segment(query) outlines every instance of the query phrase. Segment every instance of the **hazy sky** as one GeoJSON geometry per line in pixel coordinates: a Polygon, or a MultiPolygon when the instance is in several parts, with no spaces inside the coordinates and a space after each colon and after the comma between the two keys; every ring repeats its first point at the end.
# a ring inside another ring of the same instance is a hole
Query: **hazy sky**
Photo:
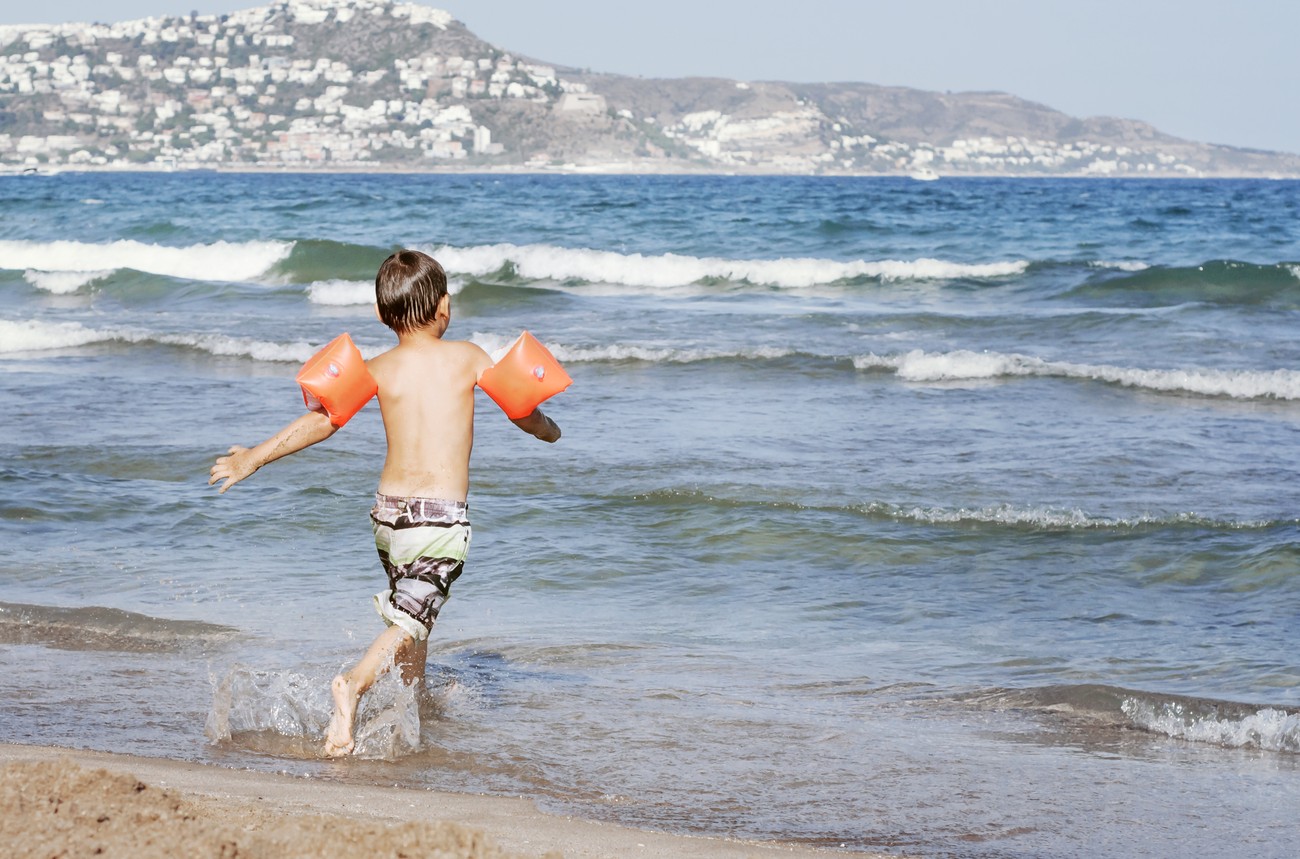
{"type": "MultiPolygon", "coordinates": [[[[650,77],[704,75],[753,80],[860,81],[937,90],[999,90],[1037,101],[1076,116],[1106,115],[1146,120],[1165,132],[1194,140],[1300,153],[1300,61],[1295,57],[1300,28],[1300,3],[1295,0],[944,0],[664,0],[646,4],[591,0],[427,0],[424,4],[447,9],[479,36],[502,48],[551,63],[650,77]]],[[[0,7],[0,23],[124,20],[152,15],[231,11],[258,5],[257,0],[48,0],[34,5],[7,0],[0,7]]]]}

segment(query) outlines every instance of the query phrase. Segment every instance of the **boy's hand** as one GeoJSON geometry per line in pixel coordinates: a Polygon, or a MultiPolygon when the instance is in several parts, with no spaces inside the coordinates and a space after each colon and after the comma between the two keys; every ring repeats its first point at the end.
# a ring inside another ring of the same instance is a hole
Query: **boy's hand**
{"type": "Polygon", "coordinates": [[[535,408],[533,412],[526,417],[512,420],[517,427],[543,441],[553,443],[559,440],[561,436],[561,431],[557,424],[542,412],[539,408],[535,408]]]}
{"type": "Polygon", "coordinates": [[[251,449],[236,445],[230,448],[227,455],[218,458],[210,471],[209,485],[225,480],[220,489],[220,494],[252,474],[264,465],[329,438],[337,429],[330,421],[329,417],[318,412],[308,411],[265,441],[251,449]]]}
{"type": "Polygon", "coordinates": [[[257,462],[252,450],[235,444],[229,450],[227,455],[218,458],[210,470],[210,478],[207,484],[211,485],[221,480],[225,480],[219,491],[219,495],[223,493],[233,485],[248,477],[260,467],[261,463],[257,462]]]}

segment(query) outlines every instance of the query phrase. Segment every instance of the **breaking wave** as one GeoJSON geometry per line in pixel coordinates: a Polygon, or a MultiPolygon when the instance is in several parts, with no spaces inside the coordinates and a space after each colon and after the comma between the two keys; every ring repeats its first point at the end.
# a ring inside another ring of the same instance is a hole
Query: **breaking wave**
{"type": "Polygon", "coordinates": [[[375,288],[373,282],[344,280],[327,280],[311,283],[307,289],[310,302],[321,305],[332,306],[347,306],[371,304],[375,301],[375,288]]]}
{"type": "MultiPolygon", "coordinates": [[[[896,355],[839,356],[809,353],[781,346],[729,349],[621,344],[590,346],[560,344],[543,337],[552,353],[564,363],[637,362],[664,364],[685,364],[710,361],[774,361],[801,359],[822,364],[843,364],[861,370],[886,370],[909,382],[963,382],[1020,377],[1049,377],[1097,381],[1145,390],[1239,399],[1300,400],[1300,370],[1145,369],[1047,360],[1013,353],[958,351],[937,354],[918,350],[896,355]]],[[[304,363],[324,344],[304,341],[276,342],[221,334],[153,332],[135,329],[91,328],[76,322],[18,321],[0,319],[0,354],[54,351],[102,343],[153,344],[192,349],[223,357],[247,357],[258,361],[304,363]]],[[[517,333],[474,332],[469,338],[490,353],[498,352],[513,341],[517,333]]],[[[321,303],[349,301],[355,289],[351,282],[313,284],[321,290],[321,303]],[[327,298],[333,289],[342,293],[336,299],[327,298]]],[[[363,355],[369,359],[383,348],[358,343],[363,355]]]]}
{"type": "Polygon", "coordinates": [[[1018,689],[992,689],[965,696],[966,703],[994,709],[1030,707],[1071,722],[1140,731],[1173,739],[1228,748],[1254,749],[1285,753],[1300,753],[1300,712],[1280,707],[1167,694],[1099,684],[1077,684],[1018,689]]]}
{"type": "Polygon", "coordinates": [[[1022,527],[1040,530],[1122,530],[1171,527],[1228,528],[1233,529],[1274,527],[1274,522],[1242,522],[1211,519],[1192,513],[1162,515],[1153,513],[1121,518],[1097,516],[1080,509],[1048,506],[1023,506],[1003,504],[966,508],[949,508],[872,503],[858,509],[874,517],[934,525],[990,525],[1014,528],[1022,527]]]}
{"type": "MultiPolygon", "coordinates": [[[[310,303],[326,306],[348,306],[371,305],[376,302],[374,279],[365,280],[331,279],[314,282],[308,285],[306,290],[310,303]]],[[[452,277],[448,279],[448,292],[453,295],[459,294],[466,285],[464,279],[452,277]]]]}
{"type": "Polygon", "coordinates": [[[658,288],[682,287],[713,280],[769,286],[795,288],[855,280],[894,281],[1004,278],[1025,273],[1030,262],[1023,260],[978,264],[965,264],[934,259],[853,261],[807,258],[787,258],[772,260],[737,260],[672,254],[646,255],[540,245],[516,245],[507,243],[472,247],[432,246],[425,248],[450,272],[480,277],[510,268],[518,276],[529,280],[566,281],[658,288]]]}
{"type": "Polygon", "coordinates": [[[1057,531],[1091,530],[1120,532],[1195,529],[1236,531],[1290,528],[1300,521],[1246,520],[1207,517],[1193,512],[1145,513],[1119,517],[1098,515],[1078,508],[1044,505],[1002,503],[977,507],[949,507],[878,501],[838,504],[811,504],[793,500],[777,501],[734,497],[726,492],[716,494],[699,489],[662,489],[634,496],[637,503],[675,507],[681,506],[744,510],[775,510],[798,514],[810,512],[857,515],[870,519],[920,525],[959,525],[996,532],[1010,530],[1057,531]]]}
{"type": "Polygon", "coordinates": [[[0,603],[0,641],[9,644],[36,644],[63,650],[90,650],[128,652],[175,652],[191,647],[205,647],[223,644],[241,636],[240,631],[231,627],[200,621],[163,619],[117,609],[96,606],[62,607],[6,603],[0,603]]]}
{"type": "MultiPolygon", "coordinates": [[[[590,347],[572,346],[547,342],[548,348],[560,362],[571,363],[613,362],[633,361],[651,363],[680,364],[719,360],[772,360],[801,354],[794,350],[777,347],[734,350],[702,348],[685,348],[614,344],[590,347]]],[[[511,344],[517,334],[506,336],[494,333],[474,332],[470,339],[492,355],[511,344]]]]}
{"type": "Polygon", "coordinates": [[[1231,748],[1255,748],[1268,751],[1300,753],[1300,714],[1270,707],[1254,709],[1241,706],[1197,705],[1175,700],[1150,700],[1140,696],[1126,697],[1121,706],[1124,713],[1136,727],[1149,732],[1187,741],[1205,743],[1231,748]]]}
{"type": "Polygon", "coordinates": [[[30,269],[24,272],[24,277],[27,282],[37,288],[55,294],[68,294],[76,292],[84,286],[106,277],[113,272],[109,270],[75,271],[39,271],[30,269]]]}
{"type": "Polygon", "coordinates": [[[1118,264],[1112,266],[1125,274],[1082,284],[1064,294],[1065,298],[1149,307],[1199,303],[1221,306],[1272,306],[1290,309],[1300,308],[1300,265],[1288,262],[1260,264],[1229,260],[1211,260],[1197,266],[1173,267],[1139,265],[1131,268],[1118,264]]]}
{"type": "Polygon", "coordinates": [[[861,370],[881,369],[894,371],[901,379],[918,382],[968,381],[1031,376],[1070,378],[1096,381],[1161,392],[1177,392],[1228,398],[1293,400],[1300,399],[1300,371],[1286,369],[1270,370],[1223,370],[1207,368],[1168,369],[1147,369],[1053,361],[1012,353],[957,351],[941,353],[914,350],[901,355],[880,356],[873,353],[853,358],[854,365],[861,370]]]}
{"type": "Polygon", "coordinates": [[[103,343],[154,344],[193,349],[224,357],[246,357],[261,361],[303,363],[324,344],[313,345],[303,341],[279,343],[215,334],[169,334],[121,329],[93,329],[74,322],[14,321],[0,320],[0,354],[61,350],[103,343]]]}
{"type": "Polygon", "coordinates": [[[255,281],[289,256],[295,243],[282,241],[224,242],[177,247],[148,244],[130,239],[101,244],[72,241],[37,242],[31,241],[0,241],[0,269],[23,270],[29,283],[38,288],[58,293],[71,292],[114,271],[125,269],[178,278],[224,282],[255,281]]]}

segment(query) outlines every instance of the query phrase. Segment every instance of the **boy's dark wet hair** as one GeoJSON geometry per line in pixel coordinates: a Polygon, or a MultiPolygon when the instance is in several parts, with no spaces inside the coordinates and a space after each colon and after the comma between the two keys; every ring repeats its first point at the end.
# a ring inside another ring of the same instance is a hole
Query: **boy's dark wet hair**
{"type": "Polygon", "coordinates": [[[447,280],[444,270],[435,259],[419,251],[401,250],[389,256],[380,266],[375,281],[377,306],[381,320],[396,333],[404,334],[434,322],[438,305],[447,292],[447,280]]]}

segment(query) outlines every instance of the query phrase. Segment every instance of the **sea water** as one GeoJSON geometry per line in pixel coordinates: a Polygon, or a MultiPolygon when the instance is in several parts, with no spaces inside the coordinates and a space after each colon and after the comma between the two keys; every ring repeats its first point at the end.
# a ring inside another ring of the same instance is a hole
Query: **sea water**
{"type": "Polygon", "coordinates": [[[1300,342],[1300,183],[1258,181],[948,180],[698,177],[239,175],[179,174],[3,177],[0,195],[0,740],[102,749],[335,779],[533,797],[550,810],[673,831],[951,856],[1292,856],[1300,842],[1300,342]],[[220,497],[205,482],[217,454],[265,438],[301,412],[296,367],[345,329],[369,357],[395,342],[373,316],[373,274],[385,255],[402,245],[432,252],[451,275],[452,335],[498,349],[526,327],[548,343],[575,381],[547,407],[565,431],[555,447],[525,437],[480,397],[470,503],[475,535],[469,562],[434,633],[423,692],[385,679],[361,707],[357,757],[334,763],[316,756],[329,712],[328,682],[382,627],[368,600],[383,584],[366,518],[385,444],[374,404],[327,443],[271,465],[220,497]]]}

